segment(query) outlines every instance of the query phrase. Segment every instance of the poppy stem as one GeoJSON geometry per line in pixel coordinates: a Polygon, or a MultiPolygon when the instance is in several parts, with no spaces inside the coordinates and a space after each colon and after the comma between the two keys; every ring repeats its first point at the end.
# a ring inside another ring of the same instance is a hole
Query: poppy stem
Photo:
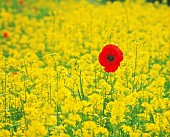
{"type": "Polygon", "coordinates": [[[110,81],[111,89],[111,96],[114,90],[112,77],[112,73],[109,73],[110,77],[110,81]]]}

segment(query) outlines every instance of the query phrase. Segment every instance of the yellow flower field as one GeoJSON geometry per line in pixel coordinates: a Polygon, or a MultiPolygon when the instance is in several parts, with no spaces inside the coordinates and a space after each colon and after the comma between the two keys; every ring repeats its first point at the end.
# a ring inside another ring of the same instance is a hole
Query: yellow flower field
{"type": "Polygon", "coordinates": [[[42,0],[36,1],[32,0],[28,1],[22,0],[17,1],[1,0],[0,3],[0,101],[0,137],[166,137],[170,136],[170,24],[170,8],[165,4],[153,3],[146,3],[145,0],[127,0],[124,2],[108,2],[104,4],[99,0],[88,2],[85,0],[78,1],[68,0],[42,0]],[[103,47],[109,43],[116,44],[122,50],[124,58],[116,72],[112,73],[107,73],[99,63],[98,57],[103,47]]]}

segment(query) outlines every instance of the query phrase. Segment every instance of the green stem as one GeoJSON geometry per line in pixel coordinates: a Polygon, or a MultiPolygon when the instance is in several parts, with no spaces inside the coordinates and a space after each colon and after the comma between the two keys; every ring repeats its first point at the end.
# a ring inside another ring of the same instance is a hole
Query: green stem
{"type": "Polygon", "coordinates": [[[112,77],[112,73],[109,73],[110,79],[111,90],[111,94],[112,94],[114,90],[112,77]]]}
{"type": "Polygon", "coordinates": [[[53,93],[51,93],[52,91],[52,85],[50,83],[50,92],[49,92],[50,104],[51,106],[52,96],[51,94],[53,93]]]}
{"type": "Polygon", "coordinates": [[[80,89],[82,97],[82,100],[84,100],[84,94],[83,87],[83,83],[81,74],[81,70],[80,72],[80,89]]]}
{"type": "Polygon", "coordinates": [[[7,77],[7,72],[6,68],[7,62],[6,64],[7,60],[5,58],[5,80],[3,81],[5,81],[4,85],[5,83],[4,88],[4,94],[5,98],[4,102],[5,106],[5,121],[6,123],[7,113],[6,114],[7,107],[7,101],[6,97],[7,93],[6,89],[7,87],[6,88],[7,79],[6,81],[7,77]]]}
{"type": "Polygon", "coordinates": [[[135,58],[135,62],[134,75],[133,87],[133,91],[135,87],[134,88],[135,84],[136,73],[137,63],[137,45],[136,47],[136,53],[135,58]]]}
{"type": "Polygon", "coordinates": [[[94,71],[95,71],[95,82],[94,80],[95,86],[94,84],[95,91],[96,93],[97,84],[97,80],[96,71],[96,67],[94,71]]]}
{"type": "Polygon", "coordinates": [[[24,60],[24,65],[27,76],[28,76],[28,72],[25,60],[25,58],[23,58],[24,60]]]}

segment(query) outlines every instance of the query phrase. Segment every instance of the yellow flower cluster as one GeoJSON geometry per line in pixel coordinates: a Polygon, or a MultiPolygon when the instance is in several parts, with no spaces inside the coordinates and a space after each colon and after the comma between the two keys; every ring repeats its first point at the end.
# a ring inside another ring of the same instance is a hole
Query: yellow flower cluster
{"type": "Polygon", "coordinates": [[[22,0],[18,3],[11,1],[4,1],[0,8],[0,95],[0,137],[51,137],[103,137],[126,136],[138,137],[163,136],[169,136],[170,134],[170,61],[170,34],[169,17],[170,9],[167,5],[163,5],[147,3],[143,0],[135,1],[126,0],[125,2],[114,1],[116,2],[103,4],[99,0],[91,3],[85,0],[75,1],[70,0],[66,1],[62,0],[55,1],[51,0],[42,0],[31,2],[22,0]],[[105,72],[98,62],[98,56],[102,47],[109,43],[117,44],[123,52],[124,59],[117,71],[113,74],[105,72]]]}

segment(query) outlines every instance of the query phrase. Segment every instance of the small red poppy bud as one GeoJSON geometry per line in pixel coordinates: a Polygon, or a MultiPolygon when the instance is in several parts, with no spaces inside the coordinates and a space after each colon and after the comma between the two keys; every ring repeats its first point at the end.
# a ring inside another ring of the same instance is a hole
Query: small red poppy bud
{"type": "Polygon", "coordinates": [[[7,32],[4,32],[4,38],[8,38],[9,37],[7,32]]]}
{"type": "Polygon", "coordinates": [[[104,47],[103,48],[100,54],[99,55],[99,63],[102,65],[100,66],[106,67],[103,69],[107,72],[115,72],[118,68],[120,65],[120,63],[123,59],[123,53],[117,46],[112,44],[109,44],[104,47]]]}

